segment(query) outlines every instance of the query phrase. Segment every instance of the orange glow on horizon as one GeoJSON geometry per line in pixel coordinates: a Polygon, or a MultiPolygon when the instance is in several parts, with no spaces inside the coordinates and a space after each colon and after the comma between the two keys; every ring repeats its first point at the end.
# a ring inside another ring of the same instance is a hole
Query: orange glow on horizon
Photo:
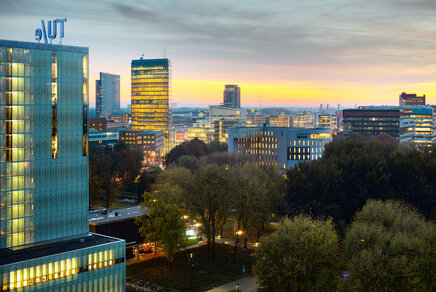
{"type": "MultiPolygon", "coordinates": [[[[436,104],[436,83],[408,83],[402,84],[372,85],[357,83],[321,82],[317,81],[291,81],[257,82],[253,81],[247,82],[235,82],[195,79],[172,79],[172,100],[180,106],[185,104],[203,106],[222,103],[222,97],[225,84],[238,84],[241,88],[241,106],[258,106],[261,98],[262,106],[280,106],[284,107],[295,106],[315,106],[328,103],[334,106],[338,104],[349,106],[360,105],[379,105],[383,104],[398,105],[398,96],[403,92],[422,94],[427,95],[427,104],[436,104]]],[[[121,100],[123,104],[130,103],[130,76],[121,76],[121,100]]],[[[91,106],[95,106],[95,77],[90,80],[90,100],[91,106]]]]}

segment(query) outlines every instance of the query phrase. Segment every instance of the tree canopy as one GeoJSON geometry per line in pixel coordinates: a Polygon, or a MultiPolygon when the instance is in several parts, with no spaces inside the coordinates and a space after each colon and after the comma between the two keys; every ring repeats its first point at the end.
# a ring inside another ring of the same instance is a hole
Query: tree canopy
{"type": "Polygon", "coordinates": [[[299,291],[334,291],[336,287],[337,277],[340,270],[340,253],[338,239],[333,226],[332,220],[329,219],[325,221],[301,215],[290,219],[284,219],[278,226],[277,230],[273,233],[261,239],[259,247],[254,253],[255,263],[253,270],[256,275],[260,291],[276,291],[280,292],[299,291]]]}
{"type": "Polygon", "coordinates": [[[344,248],[345,266],[350,275],[342,284],[344,290],[365,291],[432,291],[436,289],[436,251],[434,247],[436,243],[436,226],[426,220],[410,206],[398,201],[380,201],[370,200],[356,215],[347,233],[343,244],[344,248]]]}

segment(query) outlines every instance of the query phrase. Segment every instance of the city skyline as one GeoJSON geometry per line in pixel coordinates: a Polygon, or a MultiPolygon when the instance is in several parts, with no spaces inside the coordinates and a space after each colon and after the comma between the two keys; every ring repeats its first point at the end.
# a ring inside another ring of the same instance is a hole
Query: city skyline
{"type": "Polygon", "coordinates": [[[0,33],[0,39],[20,40],[34,42],[34,30],[42,25],[40,21],[66,16],[64,45],[87,45],[90,49],[90,92],[95,92],[94,84],[100,72],[112,72],[121,76],[121,100],[123,108],[130,102],[130,61],[144,54],[144,58],[161,58],[165,55],[173,62],[173,101],[180,106],[218,104],[222,101],[222,89],[225,84],[237,84],[242,88],[241,106],[256,106],[262,101],[262,105],[309,106],[324,104],[362,105],[397,104],[398,96],[403,92],[426,94],[428,104],[436,103],[436,57],[432,23],[435,4],[429,1],[421,0],[411,3],[385,0],[375,3],[335,0],[323,5],[318,2],[290,3],[286,1],[278,1],[273,4],[265,1],[231,3],[227,1],[212,3],[197,1],[182,3],[172,1],[111,3],[80,1],[62,3],[22,0],[0,2],[0,25],[11,28],[0,33]]]}

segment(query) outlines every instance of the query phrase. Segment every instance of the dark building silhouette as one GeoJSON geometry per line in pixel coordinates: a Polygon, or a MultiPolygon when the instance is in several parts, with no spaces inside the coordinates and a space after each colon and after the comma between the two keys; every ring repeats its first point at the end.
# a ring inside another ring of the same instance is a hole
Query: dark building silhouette
{"type": "Polygon", "coordinates": [[[421,106],[425,106],[426,104],[426,97],[425,95],[421,96],[417,96],[417,94],[408,94],[404,92],[399,96],[399,106],[402,107],[406,107],[413,106],[411,107],[421,106]]]}
{"type": "Polygon", "coordinates": [[[240,89],[241,88],[236,85],[225,85],[225,88],[223,98],[223,105],[226,107],[239,108],[240,106],[240,89]]]}

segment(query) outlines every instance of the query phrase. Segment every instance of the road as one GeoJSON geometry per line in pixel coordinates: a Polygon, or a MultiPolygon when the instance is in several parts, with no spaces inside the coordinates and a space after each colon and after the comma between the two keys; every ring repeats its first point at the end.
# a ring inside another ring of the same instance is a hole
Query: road
{"type": "Polygon", "coordinates": [[[231,283],[229,283],[219,287],[217,287],[207,292],[226,292],[237,289],[236,288],[237,284],[239,284],[239,290],[242,292],[250,292],[255,291],[255,290],[257,286],[255,277],[246,277],[231,283]]]}

